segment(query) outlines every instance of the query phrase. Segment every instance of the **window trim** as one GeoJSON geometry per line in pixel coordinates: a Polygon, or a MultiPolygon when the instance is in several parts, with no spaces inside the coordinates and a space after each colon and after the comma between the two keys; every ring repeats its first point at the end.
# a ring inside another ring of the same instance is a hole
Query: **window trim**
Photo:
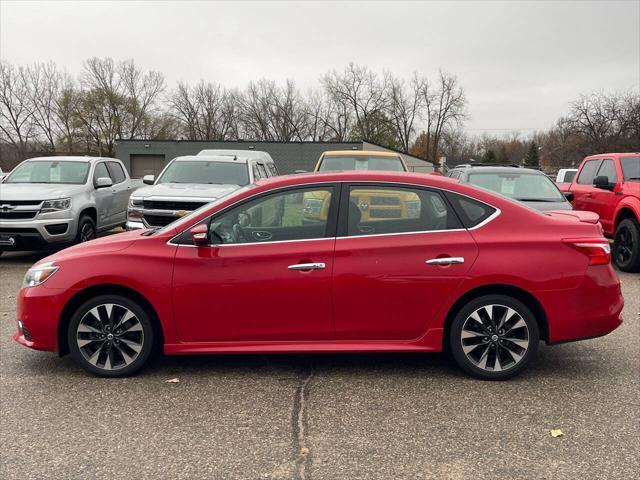
{"type": "Polygon", "coordinates": [[[98,166],[103,163],[111,180],[113,183],[113,178],[111,177],[111,173],[110,171],[106,160],[96,162],[92,173],[92,183],[95,188],[97,185],[96,180],[97,182],[97,178],[103,178],[101,177],[95,177],[98,166]]]}
{"type": "Polygon", "coordinates": [[[595,176],[594,177],[594,183],[596,177],[600,176],[600,171],[604,165],[605,161],[609,161],[613,164],[613,168],[615,172],[616,176],[615,181],[612,181],[612,179],[609,179],[609,183],[616,183],[616,185],[619,181],[619,177],[617,169],[615,160],[612,158],[602,158],[601,161],[600,166],[599,166],[595,176]]]}
{"type": "MultiPolygon", "coordinates": [[[[487,202],[463,193],[439,187],[430,187],[422,184],[408,183],[393,181],[379,181],[375,184],[388,185],[411,186],[437,190],[441,192],[449,192],[466,197],[489,206],[495,209],[494,213],[482,222],[475,226],[470,228],[466,228],[437,231],[432,230],[417,232],[408,232],[361,235],[356,237],[342,237],[337,235],[334,237],[325,237],[312,239],[296,240],[282,240],[267,242],[263,242],[236,244],[228,244],[225,246],[269,244],[302,241],[351,238],[365,238],[369,236],[373,236],[436,233],[460,231],[471,231],[479,229],[491,222],[502,213],[500,208],[487,202]]],[[[203,246],[198,246],[191,244],[186,244],[179,243],[181,236],[186,234],[195,226],[210,221],[213,216],[220,214],[240,204],[269,193],[283,191],[288,189],[305,188],[312,186],[334,185],[339,189],[336,198],[341,198],[344,185],[351,184],[363,184],[371,182],[354,180],[356,181],[318,182],[280,187],[268,192],[260,192],[243,199],[237,201],[225,207],[221,211],[213,213],[199,222],[192,224],[169,239],[165,244],[180,247],[200,248],[202,247],[223,246],[219,244],[215,245],[208,244],[203,246]]],[[[337,208],[340,208],[340,201],[337,208]]]]}
{"type": "Polygon", "coordinates": [[[125,173],[123,165],[116,161],[112,160],[104,162],[107,164],[107,169],[114,183],[113,185],[119,185],[123,183],[127,180],[127,177],[125,173]],[[119,182],[115,183],[115,175],[113,171],[112,172],[112,168],[111,164],[116,164],[121,169],[123,176],[123,180],[119,182]]]}

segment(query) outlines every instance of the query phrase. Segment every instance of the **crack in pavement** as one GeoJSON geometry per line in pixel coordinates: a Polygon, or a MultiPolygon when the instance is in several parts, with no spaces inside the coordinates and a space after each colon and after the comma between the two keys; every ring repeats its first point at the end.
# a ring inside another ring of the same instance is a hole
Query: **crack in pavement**
{"type": "Polygon", "coordinates": [[[298,480],[309,480],[311,477],[311,471],[312,455],[307,440],[308,422],[307,418],[309,386],[314,376],[314,371],[313,364],[311,364],[307,376],[302,379],[302,383],[296,389],[291,420],[292,422],[292,437],[295,459],[295,478],[298,480]]]}

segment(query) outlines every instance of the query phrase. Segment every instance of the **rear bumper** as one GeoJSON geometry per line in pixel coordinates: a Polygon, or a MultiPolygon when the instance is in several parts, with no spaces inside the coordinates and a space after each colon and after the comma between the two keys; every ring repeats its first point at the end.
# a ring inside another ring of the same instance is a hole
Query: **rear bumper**
{"type": "Polygon", "coordinates": [[[581,284],[576,289],[537,292],[537,296],[541,301],[546,311],[549,325],[549,343],[554,344],[602,336],[611,332],[622,324],[621,312],[624,306],[624,301],[621,291],[619,280],[611,265],[589,267],[581,284]]]}

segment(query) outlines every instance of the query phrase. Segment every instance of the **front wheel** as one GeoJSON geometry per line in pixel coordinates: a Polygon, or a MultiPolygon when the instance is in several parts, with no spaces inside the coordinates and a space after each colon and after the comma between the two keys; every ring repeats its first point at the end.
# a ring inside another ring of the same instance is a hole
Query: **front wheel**
{"type": "Polygon", "coordinates": [[[86,242],[92,240],[96,238],[96,228],[95,223],[91,217],[87,215],[82,215],[79,220],[77,230],[76,239],[76,243],[81,243],[86,242]]]}
{"type": "Polygon", "coordinates": [[[627,272],[636,272],[640,271],[640,227],[637,221],[633,218],[626,218],[620,222],[616,230],[613,248],[613,259],[620,270],[627,272]]]}
{"type": "Polygon", "coordinates": [[[520,301],[504,295],[486,295],[470,302],[455,316],[450,329],[450,346],[454,359],[463,370],[475,377],[487,380],[503,380],[513,377],[528,365],[536,355],[539,339],[539,329],[535,318],[529,309],[520,301]]]}
{"type": "Polygon", "coordinates": [[[70,353],[73,359],[89,372],[106,377],[122,377],[130,375],[142,368],[149,358],[152,351],[154,336],[153,328],[149,317],[137,303],[125,297],[117,295],[101,295],[82,304],[75,312],[70,322],[67,337],[70,353]]]}

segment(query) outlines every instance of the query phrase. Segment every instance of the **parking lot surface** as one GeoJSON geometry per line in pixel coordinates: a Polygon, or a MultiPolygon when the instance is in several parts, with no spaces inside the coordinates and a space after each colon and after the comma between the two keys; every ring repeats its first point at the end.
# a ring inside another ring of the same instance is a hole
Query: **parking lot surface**
{"type": "Polygon", "coordinates": [[[14,343],[16,295],[26,270],[39,256],[13,253],[0,257],[0,479],[214,478],[227,479],[294,478],[333,479],[385,478],[427,478],[450,479],[481,478],[636,478],[640,463],[640,274],[620,274],[625,298],[624,325],[606,337],[551,347],[542,346],[535,364],[516,379],[505,382],[481,382],[465,376],[442,355],[344,355],[167,357],[159,360],[136,377],[124,379],[102,379],[88,375],[66,357],[28,350],[14,343]],[[554,439],[548,432],[559,428],[564,435],[554,439]]]}

